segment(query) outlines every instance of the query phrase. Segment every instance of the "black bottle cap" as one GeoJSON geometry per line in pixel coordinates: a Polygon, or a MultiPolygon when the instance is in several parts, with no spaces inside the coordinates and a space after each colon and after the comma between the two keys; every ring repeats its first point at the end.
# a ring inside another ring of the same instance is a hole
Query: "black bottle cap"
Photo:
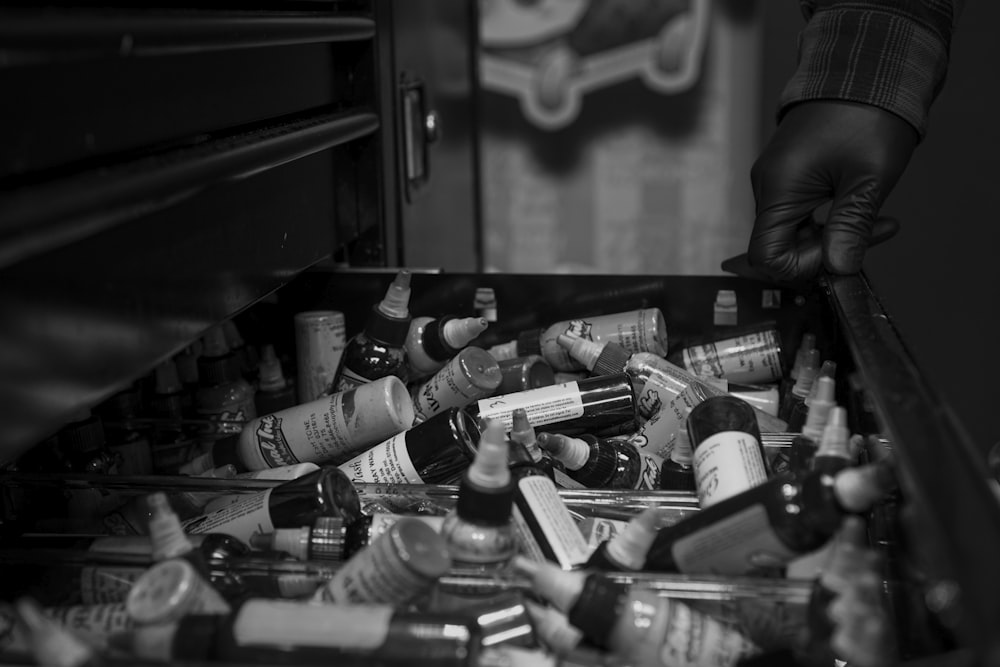
{"type": "Polygon", "coordinates": [[[427,323],[424,330],[423,341],[423,347],[424,351],[428,356],[436,361],[446,361],[459,352],[460,350],[448,344],[444,337],[444,327],[447,322],[456,319],[455,316],[449,315],[437,319],[427,323]]]}
{"type": "Polygon", "coordinates": [[[621,615],[623,602],[628,590],[628,585],[607,579],[599,574],[591,574],[586,579],[579,597],[570,610],[568,616],[570,623],[583,632],[588,641],[599,648],[609,649],[608,642],[615,624],[621,615]]]}
{"type": "Polygon", "coordinates": [[[106,442],[105,432],[101,420],[95,416],[91,415],[84,419],[67,425],[58,435],[58,440],[60,447],[75,453],[83,453],[95,451],[103,447],[106,442]]]}
{"type": "Polygon", "coordinates": [[[309,544],[309,550],[310,558],[318,560],[343,561],[345,556],[346,529],[344,520],[339,517],[322,516],[317,518],[314,522],[310,533],[309,544]]]}
{"type": "Polygon", "coordinates": [[[239,381],[242,377],[239,360],[234,353],[230,352],[221,356],[211,357],[202,356],[198,358],[199,383],[203,386],[214,386],[239,381]]]}
{"type": "Polygon", "coordinates": [[[518,356],[541,355],[541,335],[544,329],[534,329],[522,332],[518,335],[516,346],[518,356]]]}
{"type": "MultiPolygon", "coordinates": [[[[589,444],[589,457],[586,464],[579,472],[586,472],[586,476],[592,485],[602,486],[613,477],[619,464],[617,448],[610,442],[599,439],[589,434],[576,436],[589,444]]],[[[575,471],[567,471],[568,475],[573,475],[575,471]]]]}
{"type": "Polygon", "coordinates": [[[661,465],[659,489],[663,490],[680,491],[696,491],[696,482],[692,467],[688,466],[683,466],[669,459],[661,465]]]}
{"type": "Polygon", "coordinates": [[[234,466],[238,473],[242,473],[253,472],[243,463],[239,453],[239,435],[233,435],[225,437],[214,442],[212,446],[212,461],[213,467],[218,467],[230,464],[234,466]]]}
{"type": "Polygon", "coordinates": [[[381,312],[376,304],[372,308],[365,326],[365,334],[370,338],[389,346],[399,347],[405,344],[411,321],[411,317],[401,318],[389,316],[381,312]]]}
{"type": "Polygon", "coordinates": [[[631,354],[625,348],[618,344],[611,341],[606,344],[599,355],[595,363],[593,370],[593,375],[612,375],[622,373],[625,369],[631,354]]]}
{"type": "Polygon", "coordinates": [[[460,482],[456,510],[458,516],[472,523],[498,526],[503,525],[510,521],[514,497],[514,483],[513,478],[504,486],[496,488],[486,488],[469,481],[467,475],[463,475],[460,482]]]}

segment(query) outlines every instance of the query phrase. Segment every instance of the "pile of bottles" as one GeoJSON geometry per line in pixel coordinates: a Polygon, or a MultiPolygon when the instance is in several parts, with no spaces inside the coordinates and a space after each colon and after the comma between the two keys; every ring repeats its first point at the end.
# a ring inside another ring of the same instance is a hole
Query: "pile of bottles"
{"type": "Polygon", "coordinates": [[[864,516],[895,493],[890,459],[862,459],[863,439],[850,433],[847,411],[836,403],[836,364],[822,359],[813,334],[804,334],[788,369],[779,333],[771,322],[715,334],[703,343],[669,347],[663,312],[653,307],[552,323],[502,344],[477,346],[492,319],[487,310],[472,316],[412,317],[409,273],[400,270],[357,334],[346,340],[343,313],[313,310],[295,315],[295,351],[246,344],[232,321],[208,331],[200,341],[23,455],[11,469],[22,478],[9,492],[25,511],[4,526],[0,656],[62,666],[140,661],[390,665],[830,665],[839,657],[858,665],[891,664],[896,647],[883,599],[878,557],[867,545],[864,516]]]}

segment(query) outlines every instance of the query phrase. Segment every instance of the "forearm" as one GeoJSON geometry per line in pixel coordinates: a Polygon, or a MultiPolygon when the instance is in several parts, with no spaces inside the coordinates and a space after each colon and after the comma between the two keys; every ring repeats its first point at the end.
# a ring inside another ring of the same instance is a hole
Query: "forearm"
{"type": "Polygon", "coordinates": [[[800,34],[798,67],[779,100],[779,118],[791,105],[808,100],[833,99],[870,104],[900,116],[914,127],[922,138],[925,133],[929,109],[944,83],[953,28],[961,8],[962,0],[870,0],[858,1],[836,0],[804,0],[801,4],[808,23],[800,34]]]}

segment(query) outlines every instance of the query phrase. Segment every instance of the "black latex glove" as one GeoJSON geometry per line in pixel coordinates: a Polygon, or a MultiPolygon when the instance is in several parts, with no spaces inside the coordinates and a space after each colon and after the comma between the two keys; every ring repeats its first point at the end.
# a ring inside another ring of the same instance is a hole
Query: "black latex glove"
{"type": "Polygon", "coordinates": [[[877,218],[880,207],[901,176],[919,139],[915,129],[900,117],[872,105],[824,100],[799,103],[786,112],[774,135],[753,166],[751,177],[756,203],[756,218],[748,249],[749,265],[779,281],[799,281],[815,277],[824,268],[833,274],[851,274],[860,271],[864,255],[874,237],[887,238],[899,228],[894,220],[877,218]],[[831,205],[827,220],[814,220],[813,212],[828,201],[831,205]]]}

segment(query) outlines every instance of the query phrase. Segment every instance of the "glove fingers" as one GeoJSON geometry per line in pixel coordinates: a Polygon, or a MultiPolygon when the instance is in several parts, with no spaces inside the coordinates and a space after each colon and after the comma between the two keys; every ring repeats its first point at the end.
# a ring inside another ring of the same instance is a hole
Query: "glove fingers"
{"type": "Polygon", "coordinates": [[[748,256],[750,265],[780,280],[792,281],[812,279],[822,267],[822,256],[820,244],[808,228],[812,226],[811,211],[798,212],[769,209],[758,213],[749,243],[748,256]]]}
{"type": "Polygon", "coordinates": [[[834,200],[829,217],[823,231],[823,264],[830,273],[845,275],[854,274],[861,270],[864,257],[873,235],[879,200],[877,187],[869,185],[851,188],[847,194],[834,200]]]}

